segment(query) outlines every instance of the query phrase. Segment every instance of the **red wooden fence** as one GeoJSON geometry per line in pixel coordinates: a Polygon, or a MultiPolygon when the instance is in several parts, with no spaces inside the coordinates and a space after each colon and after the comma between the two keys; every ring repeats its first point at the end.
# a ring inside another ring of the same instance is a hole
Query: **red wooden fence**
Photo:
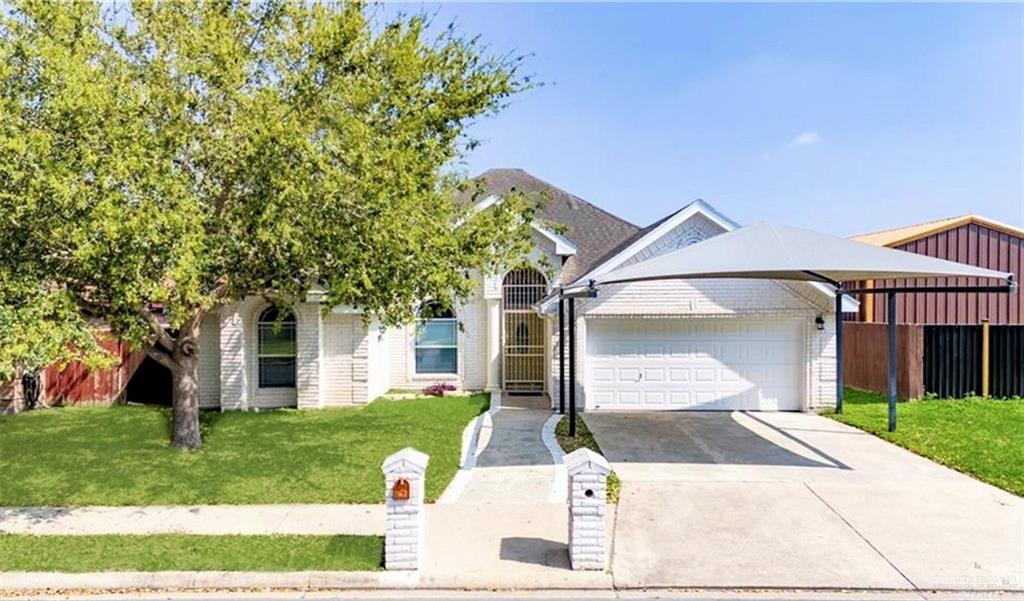
{"type": "Polygon", "coordinates": [[[133,350],[125,343],[98,333],[101,346],[118,357],[118,362],[114,367],[104,370],[88,370],[82,364],[74,362],[61,369],[57,366],[51,366],[43,372],[43,398],[45,403],[50,405],[97,404],[113,403],[127,384],[132,375],[147,355],[144,350],[133,350]]]}

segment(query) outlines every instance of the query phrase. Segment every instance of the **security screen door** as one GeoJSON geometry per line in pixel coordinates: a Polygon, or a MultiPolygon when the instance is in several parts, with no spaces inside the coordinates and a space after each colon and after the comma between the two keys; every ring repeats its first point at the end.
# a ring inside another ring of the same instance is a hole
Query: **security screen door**
{"type": "Polygon", "coordinates": [[[503,389],[509,394],[543,394],[545,390],[545,323],[533,307],[548,292],[545,277],[537,270],[530,268],[512,270],[503,279],[503,322],[502,326],[503,350],[503,389]]]}

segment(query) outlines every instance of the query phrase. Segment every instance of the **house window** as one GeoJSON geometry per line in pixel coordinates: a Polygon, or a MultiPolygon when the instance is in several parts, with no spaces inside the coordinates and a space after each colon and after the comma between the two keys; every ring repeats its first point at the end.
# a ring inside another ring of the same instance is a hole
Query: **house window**
{"type": "Polygon", "coordinates": [[[425,304],[421,310],[421,317],[417,322],[415,341],[415,370],[417,374],[456,374],[458,354],[457,343],[457,321],[451,309],[432,304],[425,304]]]}
{"type": "Polygon", "coordinates": [[[258,321],[258,387],[263,388],[294,388],[296,380],[296,320],[291,312],[274,307],[269,307],[260,314],[258,321]]]}

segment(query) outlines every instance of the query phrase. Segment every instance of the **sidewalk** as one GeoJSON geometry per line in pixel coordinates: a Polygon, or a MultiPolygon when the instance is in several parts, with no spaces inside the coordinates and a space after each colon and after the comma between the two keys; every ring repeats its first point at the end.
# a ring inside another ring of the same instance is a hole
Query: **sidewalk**
{"type": "Polygon", "coordinates": [[[214,535],[233,534],[289,534],[322,535],[331,534],[382,535],[384,531],[385,513],[384,505],[297,504],[293,505],[223,505],[51,508],[46,507],[24,508],[0,508],[0,534],[68,535],[181,533],[214,535]]]}

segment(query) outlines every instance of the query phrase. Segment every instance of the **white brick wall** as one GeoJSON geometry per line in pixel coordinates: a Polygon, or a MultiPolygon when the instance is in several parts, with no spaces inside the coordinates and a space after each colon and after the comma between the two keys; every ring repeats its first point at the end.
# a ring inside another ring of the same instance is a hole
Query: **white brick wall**
{"type": "Polygon", "coordinates": [[[359,320],[359,316],[330,313],[324,317],[323,328],[321,385],[323,390],[321,399],[323,407],[353,404],[352,385],[352,360],[354,323],[359,320]]]}
{"type": "Polygon", "coordinates": [[[367,402],[375,399],[386,393],[390,387],[389,377],[390,373],[389,362],[390,358],[385,335],[381,332],[378,323],[372,323],[368,331],[368,340],[369,346],[368,361],[367,402]]]}
{"type": "Polygon", "coordinates": [[[297,407],[305,409],[321,407],[320,389],[321,323],[322,318],[319,303],[299,303],[294,310],[296,317],[296,379],[295,400],[297,407]]]}
{"type": "Polygon", "coordinates": [[[462,326],[458,334],[458,373],[453,377],[443,375],[415,374],[414,338],[415,327],[411,325],[387,329],[381,349],[386,351],[390,376],[388,388],[412,389],[417,390],[436,382],[449,382],[464,390],[480,390],[486,387],[487,365],[486,349],[487,339],[487,312],[486,301],[479,293],[462,305],[455,308],[455,313],[462,326]]]}
{"type": "Polygon", "coordinates": [[[370,349],[369,334],[360,317],[353,326],[352,331],[353,339],[352,362],[352,402],[357,403],[368,403],[369,391],[369,375],[370,349]]]}
{"type": "MultiPolygon", "coordinates": [[[[768,317],[797,318],[807,323],[805,340],[806,376],[802,386],[806,393],[806,410],[833,405],[835,396],[835,361],[834,316],[824,305],[828,305],[827,298],[799,284],[795,287],[774,281],[734,279],[648,282],[605,287],[597,299],[577,302],[577,408],[583,408],[586,402],[585,387],[586,320],[616,317],[657,318],[673,317],[688,318],[768,317]],[[821,313],[827,322],[824,331],[818,332],[812,322],[821,313]]],[[[551,341],[551,396],[553,407],[558,405],[558,340],[556,334],[551,341]]],[[[557,312],[552,319],[553,331],[557,329],[557,312]]]]}
{"type": "MultiPolygon", "coordinates": [[[[219,391],[220,407],[227,410],[272,408],[297,406],[301,397],[302,406],[308,408],[320,406],[320,326],[319,303],[300,303],[293,308],[296,319],[297,366],[296,373],[296,388],[277,388],[263,389],[258,387],[258,334],[256,325],[259,315],[268,304],[261,297],[250,297],[241,302],[221,307],[219,311],[219,391]]],[[[207,335],[212,344],[214,328],[210,328],[211,333],[207,335]]],[[[212,400],[207,398],[208,405],[217,406],[212,400]]],[[[201,345],[204,336],[201,331],[201,345]]]]}
{"type": "Polygon", "coordinates": [[[200,326],[199,345],[199,386],[200,408],[216,408],[220,406],[220,383],[221,377],[220,354],[220,318],[218,310],[214,310],[206,316],[200,326]]]}
{"type": "Polygon", "coordinates": [[[222,307],[219,312],[220,352],[221,379],[220,383],[221,409],[245,409],[248,403],[249,377],[244,316],[250,312],[244,301],[222,307]]]}

